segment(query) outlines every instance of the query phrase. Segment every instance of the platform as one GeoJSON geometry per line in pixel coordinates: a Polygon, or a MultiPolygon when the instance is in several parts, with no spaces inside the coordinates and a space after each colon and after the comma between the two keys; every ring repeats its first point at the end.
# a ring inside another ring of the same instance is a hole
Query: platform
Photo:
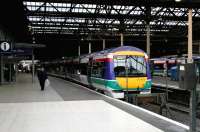
{"type": "Polygon", "coordinates": [[[0,104],[0,119],[2,119],[0,126],[0,131],[5,132],[64,132],[118,132],[135,131],[135,130],[143,132],[161,132],[163,131],[147,123],[142,120],[131,115],[103,101],[98,100],[88,101],[72,101],[58,102],[36,103],[22,103],[0,104]],[[6,113],[9,111],[9,115],[6,113]]]}
{"type": "Polygon", "coordinates": [[[188,130],[188,126],[159,115],[139,107],[127,103],[123,101],[114,99],[98,93],[76,84],[60,79],[52,77],[49,77],[51,85],[43,91],[41,91],[36,77],[35,81],[32,85],[31,76],[26,74],[22,74],[18,76],[16,85],[8,85],[0,87],[0,131],[8,132],[14,132],[18,131],[23,132],[38,132],[42,131],[55,132],[79,132],[86,131],[88,132],[93,131],[110,132],[138,131],[159,132],[163,131],[168,132],[184,132],[188,130]]]}
{"type": "Polygon", "coordinates": [[[45,92],[41,92],[40,89],[39,83],[37,78],[35,77],[34,81],[36,82],[32,83],[32,77],[30,74],[26,74],[22,73],[20,74],[18,74],[17,78],[16,83],[8,85],[9,84],[0,86],[0,103],[7,103],[26,102],[37,102],[56,101],[61,101],[63,100],[59,95],[52,87],[48,87],[48,89],[45,89],[45,92]]]}
{"type": "MultiPolygon", "coordinates": [[[[158,87],[166,87],[166,83],[167,85],[167,87],[172,89],[179,90],[184,90],[180,88],[179,87],[179,82],[177,81],[173,81],[168,77],[166,82],[166,77],[156,76],[155,75],[152,79],[152,85],[158,87]]],[[[200,84],[197,84],[197,91],[200,91],[200,84]]]]}

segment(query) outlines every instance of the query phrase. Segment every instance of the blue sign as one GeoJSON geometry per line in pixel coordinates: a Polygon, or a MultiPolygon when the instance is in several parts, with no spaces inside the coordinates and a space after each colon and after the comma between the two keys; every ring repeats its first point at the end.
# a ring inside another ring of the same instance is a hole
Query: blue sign
{"type": "Polygon", "coordinates": [[[21,56],[26,55],[32,55],[32,49],[28,48],[12,48],[12,47],[11,43],[3,41],[4,42],[0,41],[0,54],[7,55],[23,55],[21,56]]]}

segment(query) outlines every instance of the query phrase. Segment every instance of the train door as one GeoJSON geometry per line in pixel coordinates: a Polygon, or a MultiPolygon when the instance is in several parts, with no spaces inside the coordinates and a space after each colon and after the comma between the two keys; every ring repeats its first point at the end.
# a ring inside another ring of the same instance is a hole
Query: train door
{"type": "Polygon", "coordinates": [[[102,62],[102,77],[104,80],[104,86],[105,90],[107,87],[107,83],[106,76],[105,76],[107,71],[106,66],[106,62],[104,62],[106,61],[102,62]]]}

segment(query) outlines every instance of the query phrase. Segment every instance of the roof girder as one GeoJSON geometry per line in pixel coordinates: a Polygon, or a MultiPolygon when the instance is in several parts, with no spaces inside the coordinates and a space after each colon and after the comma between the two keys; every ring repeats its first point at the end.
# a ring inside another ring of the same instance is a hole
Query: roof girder
{"type": "Polygon", "coordinates": [[[196,0],[192,0],[192,4],[191,2],[190,5],[188,0],[182,0],[182,2],[175,2],[175,0],[125,0],[127,1],[121,0],[24,0],[22,1],[33,2],[48,2],[65,3],[83,4],[91,4],[108,5],[115,5],[132,6],[142,6],[159,7],[176,7],[180,8],[187,7],[185,8],[189,7],[196,8],[200,7],[200,1],[196,0]]]}

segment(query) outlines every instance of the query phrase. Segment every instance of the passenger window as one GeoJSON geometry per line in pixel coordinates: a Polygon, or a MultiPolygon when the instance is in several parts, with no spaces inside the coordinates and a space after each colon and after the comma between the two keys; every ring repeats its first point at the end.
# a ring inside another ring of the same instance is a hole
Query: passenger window
{"type": "Polygon", "coordinates": [[[92,75],[90,76],[98,78],[103,78],[104,74],[104,68],[105,70],[104,66],[104,62],[93,62],[92,73],[92,75]]]}

